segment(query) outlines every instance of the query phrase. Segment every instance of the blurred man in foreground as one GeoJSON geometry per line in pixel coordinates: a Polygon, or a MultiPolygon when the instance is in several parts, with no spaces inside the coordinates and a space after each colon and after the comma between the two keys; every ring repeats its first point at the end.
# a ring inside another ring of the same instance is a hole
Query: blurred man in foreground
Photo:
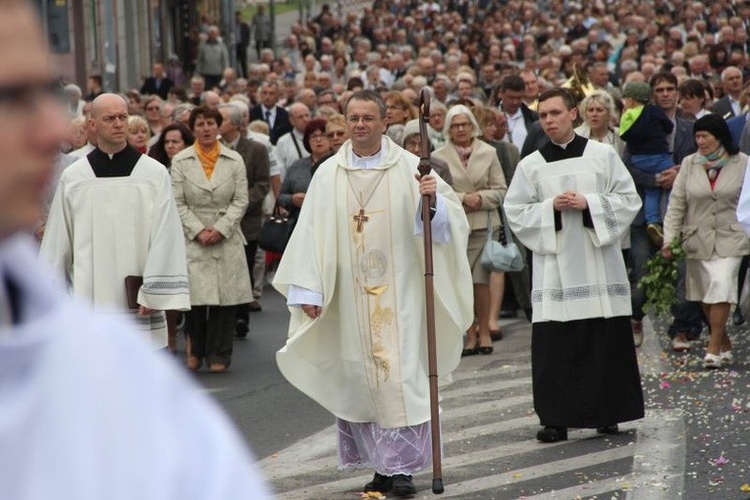
{"type": "Polygon", "coordinates": [[[66,126],[64,111],[54,92],[45,43],[31,3],[24,0],[6,0],[0,3],[0,176],[0,409],[0,481],[3,497],[19,500],[56,498],[90,500],[106,498],[181,499],[270,498],[236,432],[216,408],[178,369],[131,332],[132,325],[98,316],[61,293],[35,259],[35,249],[26,233],[44,213],[42,199],[66,126]]]}

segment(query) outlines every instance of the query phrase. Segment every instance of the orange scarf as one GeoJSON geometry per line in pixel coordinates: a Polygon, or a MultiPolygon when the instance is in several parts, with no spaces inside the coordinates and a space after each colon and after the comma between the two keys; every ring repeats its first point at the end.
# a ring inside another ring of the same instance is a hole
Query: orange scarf
{"type": "Polygon", "coordinates": [[[215,142],[213,148],[207,151],[202,149],[198,141],[195,141],[195,149],[196,153],[205,173],[206,177],[210,180],[214,171],[216,163],[217,163],[220,151],[220,147],[218,141],[215,142]]]}

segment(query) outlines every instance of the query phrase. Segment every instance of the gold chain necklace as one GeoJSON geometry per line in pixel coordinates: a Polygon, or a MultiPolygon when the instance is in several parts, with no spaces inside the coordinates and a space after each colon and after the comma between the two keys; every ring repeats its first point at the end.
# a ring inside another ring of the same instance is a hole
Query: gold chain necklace
{"type": "Polygon", "coordinates": [[[387,170],[383,170],[379,176],[374,186],[370,191],[366,198],[362,201],[362,196],[357,197],[357,192],[352,183],[349,173],[347,173],[347,180],[356,200],[360,207],[359,213],[353,216],[353,220],[357,222],[357,226],[356,230],[358,233],[362,233],[363,224],[369,220],[369,217],[365,213],[365,208],[373,196],[384,176],[387,170]]]}

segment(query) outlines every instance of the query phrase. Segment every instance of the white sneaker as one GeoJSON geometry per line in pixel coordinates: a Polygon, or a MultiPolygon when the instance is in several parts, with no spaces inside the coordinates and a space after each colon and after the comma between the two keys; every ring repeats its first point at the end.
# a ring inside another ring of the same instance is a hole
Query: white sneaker
{"type": "Polygon", "coordinates": [[[726,366],[732,364],[734,360],[731,350],[727,350],[729,351],[724,351],[720,353],[720,359],[722,366],[726,366]]]}
{"type": "Polygon", "coordinates": [[[718,355],[713,354],[709,353],[706,353],[703,363],[703,368],[710,369],[716,369],[722,367],[722,358],[718,355]]]}

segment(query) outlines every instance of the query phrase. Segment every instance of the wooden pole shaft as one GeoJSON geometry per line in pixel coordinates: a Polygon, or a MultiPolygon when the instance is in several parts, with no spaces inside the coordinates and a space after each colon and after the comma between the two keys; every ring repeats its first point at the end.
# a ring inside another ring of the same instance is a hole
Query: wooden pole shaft
{"type": "MultiPolygon", "coordinates": [[[[434,296],[432,238],[432,233],[430,203],[430,196],[425,194],[422,198],[422,218],[424,229],[425,279],[425,289],[429,385],[431,424],[431,433],[433,476],[432,490],[436,495],[444,492],[442,477],[442,466],[438,392],[434,296]]],[[[430,95],[427,89],[423,88],[420,93],[420,127],[421,151],[419,166],[419,171],[422,176],[427,175],[431,171],[430,160],[430,145],[426,125],[429,119],[430,95]]]]}

